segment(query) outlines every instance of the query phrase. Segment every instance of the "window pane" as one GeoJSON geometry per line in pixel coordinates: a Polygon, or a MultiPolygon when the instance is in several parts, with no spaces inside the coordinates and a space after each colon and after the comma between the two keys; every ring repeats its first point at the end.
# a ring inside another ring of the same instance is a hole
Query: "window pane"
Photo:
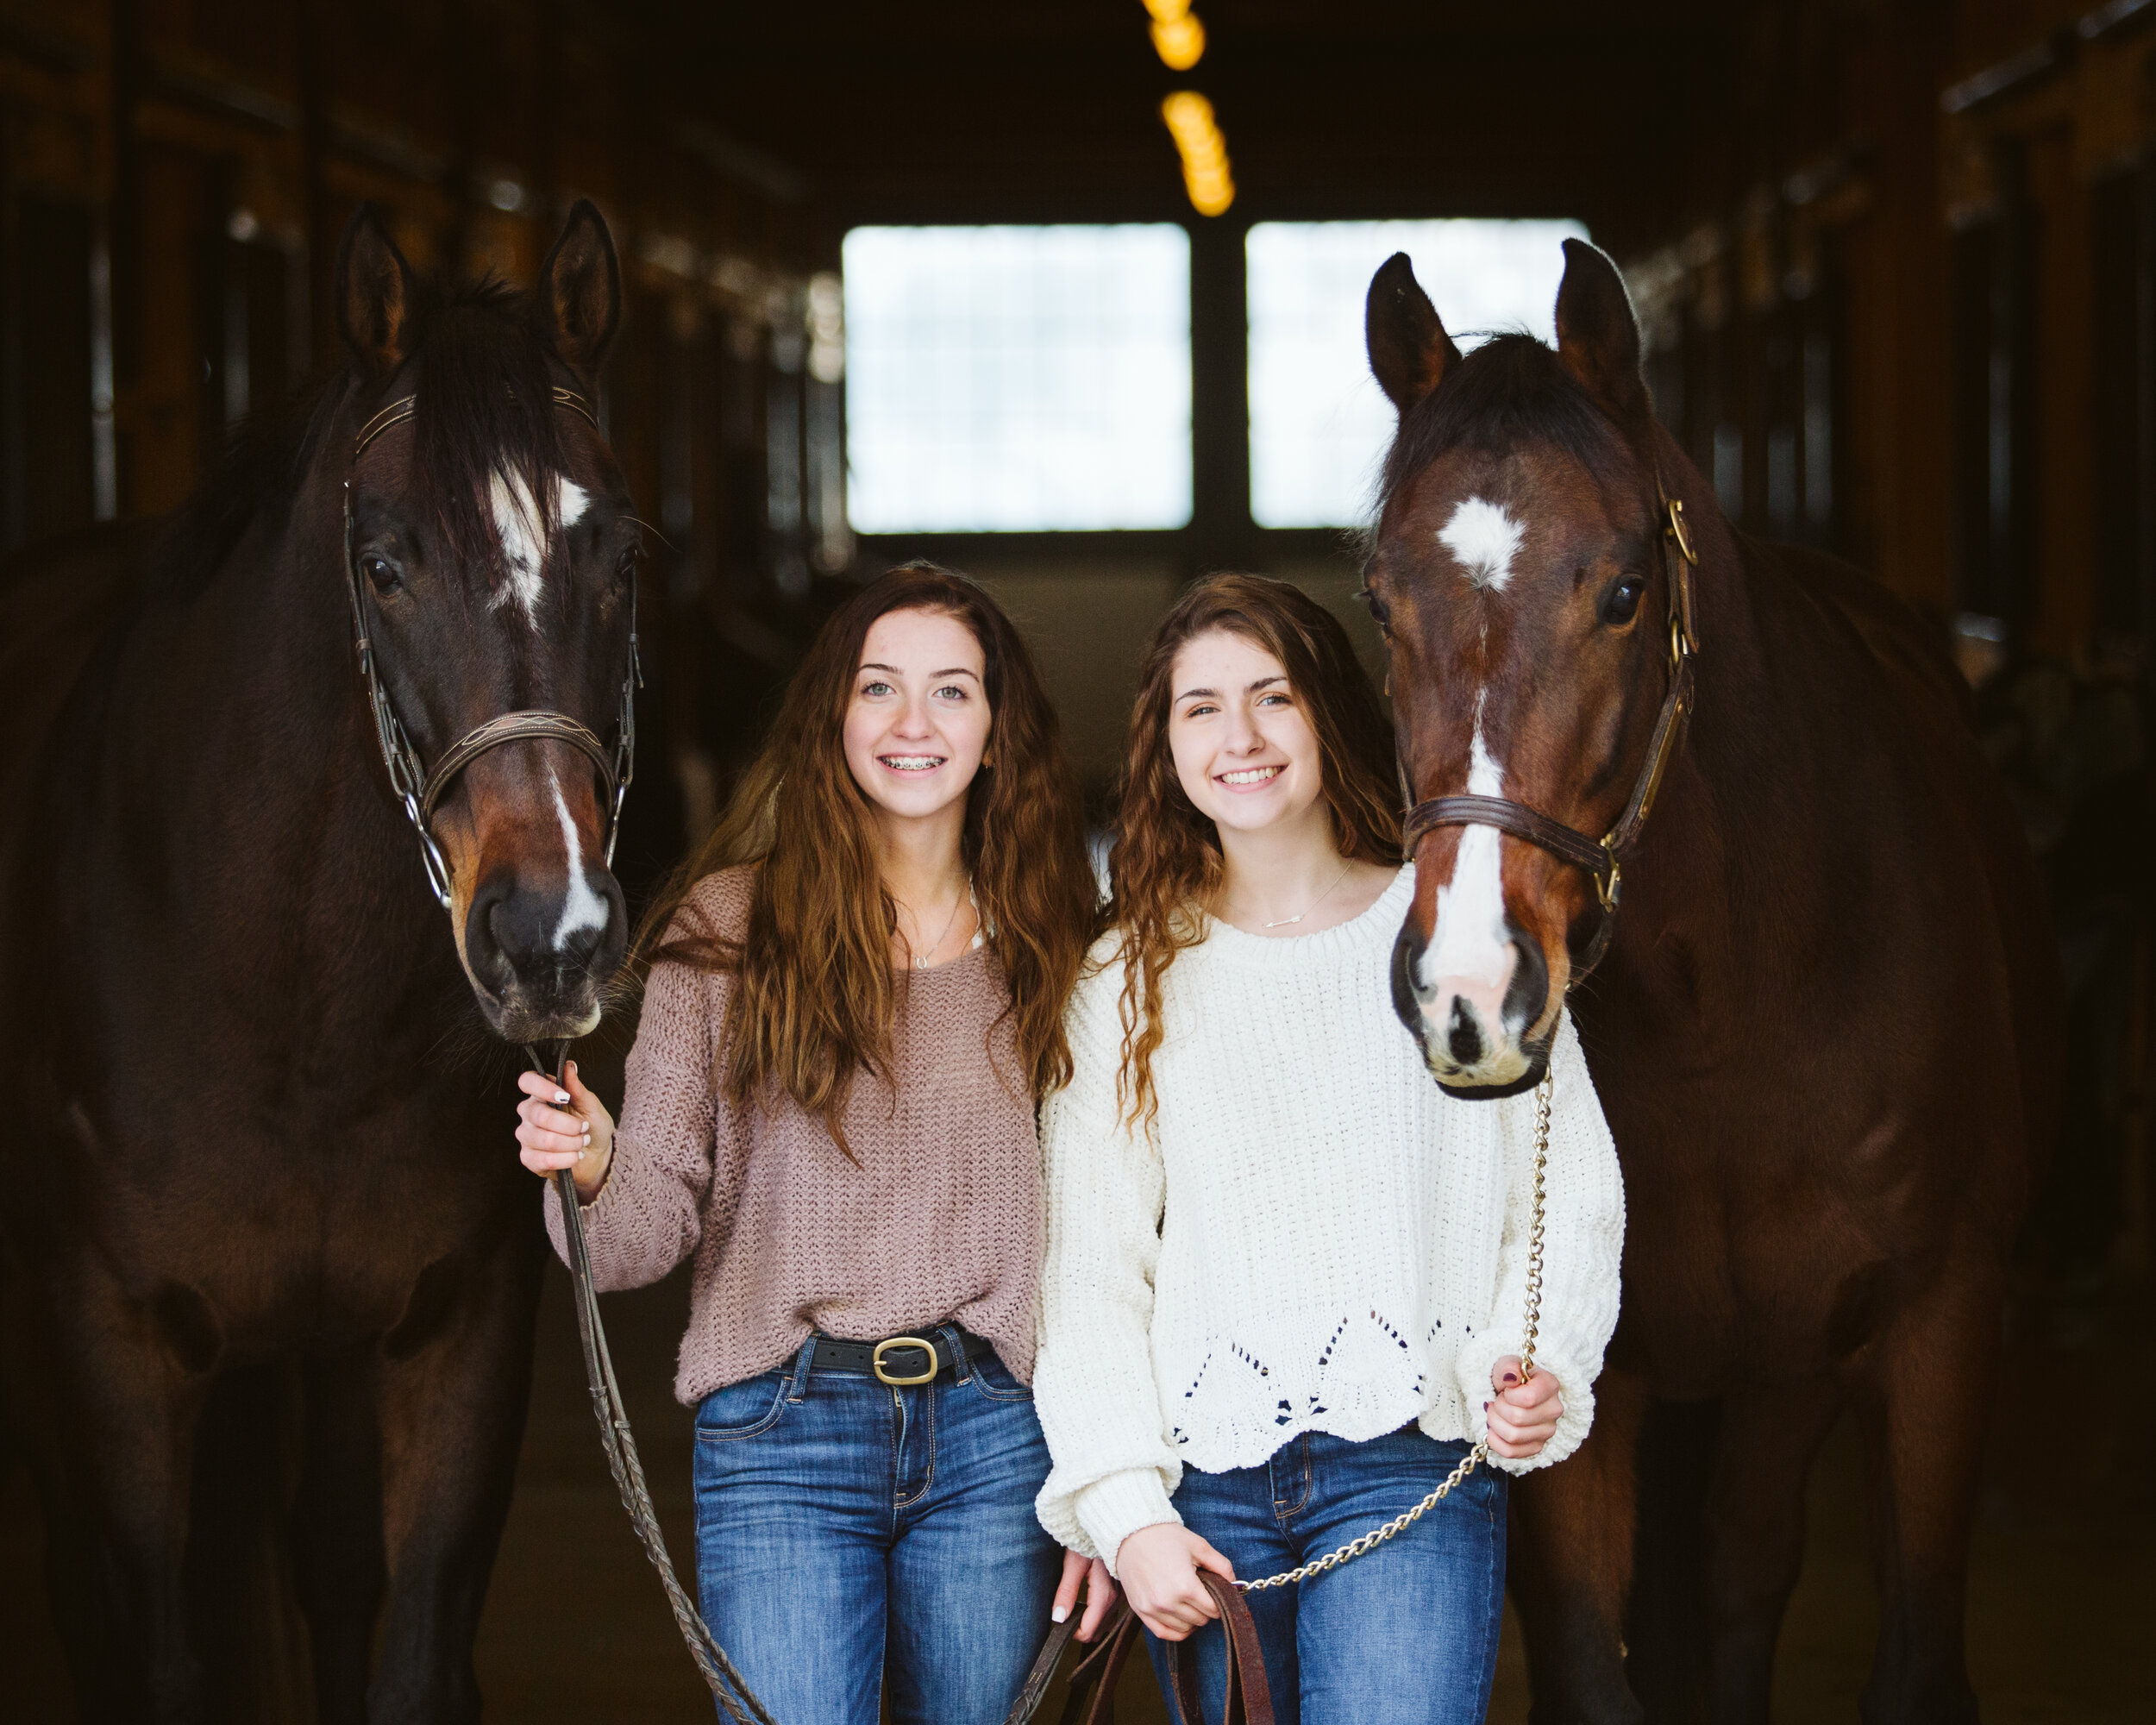
{"type": "Polygon", "coordinates": [[[1379,465],[1397,421],[1392,407],[1369,374],[1364,341],[1364,304],[1370,277],[1392,253],[1406,250],[1450,334],[1463,350],[1490,334],[1521,329],[1554,342],[1554,300],[1563,272],[1562,240],[1587,234],[1576,221],[1457,219],[1443,221],[1255,224],[1246,241],[1252,513],[1259,525],[1275,528],[1354,525],[1366,518],[1379,465]]]}
{"type": "Polygon", "coordinates": [[[1181,226],[1157,225],[854,229],[843,242],[850,522],[861,532],[1174,528],[1189,520],[1191,495],[1188,243],[1181,226]]]}

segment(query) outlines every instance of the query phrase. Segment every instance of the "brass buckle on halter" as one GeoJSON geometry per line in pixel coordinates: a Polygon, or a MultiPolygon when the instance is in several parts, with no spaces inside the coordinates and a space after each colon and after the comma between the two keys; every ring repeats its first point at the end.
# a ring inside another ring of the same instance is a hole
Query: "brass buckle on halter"
{"type": "Polygon", "coordinates": [[[1601,843],[1606,861],[1606,870],[1597,872],[1594,877],[1598,897],[1605,913],[1613,914],[1616,912],[1621,894],[1621,869],[1609,839],[1606,837],[1601,843]]]}
{"type": "Polygon", "coordinates": [[[1689,536],[1689,530],[1685,523],[1682,499],[1670,499],[1666,509],[1670,534],[1675,540],[1681,555],[1689,565],[1697,567],[1698,560],[1689,536]]]}
{"type": "Polygon", "coordinates": [[[932,1342],[912,1335],[884,1339],[873,1346],[870,1368],[879,1382],[895,1387],[915,1386],[932,1381],[941,1370],[941,1364],[932,1342]],[[887,1350],[904,1347],[918,1348],[927,1356],[927,1370],[914,1375],[895,1375],[886,1371],[883,1362],[887,1350]]]}

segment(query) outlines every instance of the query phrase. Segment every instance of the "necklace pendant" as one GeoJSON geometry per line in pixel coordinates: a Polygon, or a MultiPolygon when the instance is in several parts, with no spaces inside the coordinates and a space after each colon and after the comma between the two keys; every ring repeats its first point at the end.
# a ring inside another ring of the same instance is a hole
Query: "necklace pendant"
{"type": "Polygon", "coordinates": [[[1307,912],[1289,918],[1263,924],[1263,928],[1270,929],[1300,923],[1307,912]]]}

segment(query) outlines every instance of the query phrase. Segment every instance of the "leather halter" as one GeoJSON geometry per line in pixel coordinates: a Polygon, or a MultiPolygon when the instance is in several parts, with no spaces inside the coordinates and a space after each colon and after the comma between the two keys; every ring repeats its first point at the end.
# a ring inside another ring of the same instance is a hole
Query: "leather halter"
{"type": "MultiPolygon", "coordinates": [[[[352,480],[344,480],[344,563],[357,652],[382,756],[393,790],[417,833],[430,887],[444,911],[452,910],[451,871],[430,827],[434,813],[457,775],[479,756],[515,742],[539,740],[566,743],[590,759],[604,787],[608,815],[603,858],[611,869],[622,808],[634,774],[635,736],[634,696],[642,684],[636,629],[635,583],[631,574],[629,603],[629,648],[611,752],[589,727],[569,715],[546,709],[523,709],[498,715],[468,731],[441,756],[431,770],[425,769],[379,676],[368,625],[367,605],[356,560],[352,480]]],[[[354,440],[353,461],[386,431],[415,417],[417,397],[409,393],[385,405],[364,423],[354,440]]],[[[597,417],[586,398],[558,385],[552,391],[553,401],[599,429],[597,417]]]]}
{"type": "Polygon", "coordinates": [[[1570,982],[1576,985],[1598,963],[1608,946],[1622,891],[1621,863],[1644,828],[1689,714],[1694,697],[1694,659],[1699,649],[1691,575],[1698,561],[1686,524],[1682,500],[1670,497],[1658,480],[1666,575],[1670,656],[1669,684],[1645,761],[1628,800],[1614,823],[1599,840],[1514,800],[1461,794],[1415,803],[1407,812],[1403,825],[1403,850],[1411,860],[1420,838],[1438,826],[1484,825],[1525,840],[1588,873],[1593,879],[1604,914],[1586,950],[1573,966],[1570,982]]]}

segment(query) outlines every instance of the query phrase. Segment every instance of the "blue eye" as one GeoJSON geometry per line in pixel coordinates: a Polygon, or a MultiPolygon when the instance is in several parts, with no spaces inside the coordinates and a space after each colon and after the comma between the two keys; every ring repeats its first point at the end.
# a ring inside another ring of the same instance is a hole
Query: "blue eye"
{"type": "Polygon", "coordinates": [[[874,696],[891,693],[891,687],[886,682],[877,681],[864,686],[862,691],[863,695],[874,696]]]}

